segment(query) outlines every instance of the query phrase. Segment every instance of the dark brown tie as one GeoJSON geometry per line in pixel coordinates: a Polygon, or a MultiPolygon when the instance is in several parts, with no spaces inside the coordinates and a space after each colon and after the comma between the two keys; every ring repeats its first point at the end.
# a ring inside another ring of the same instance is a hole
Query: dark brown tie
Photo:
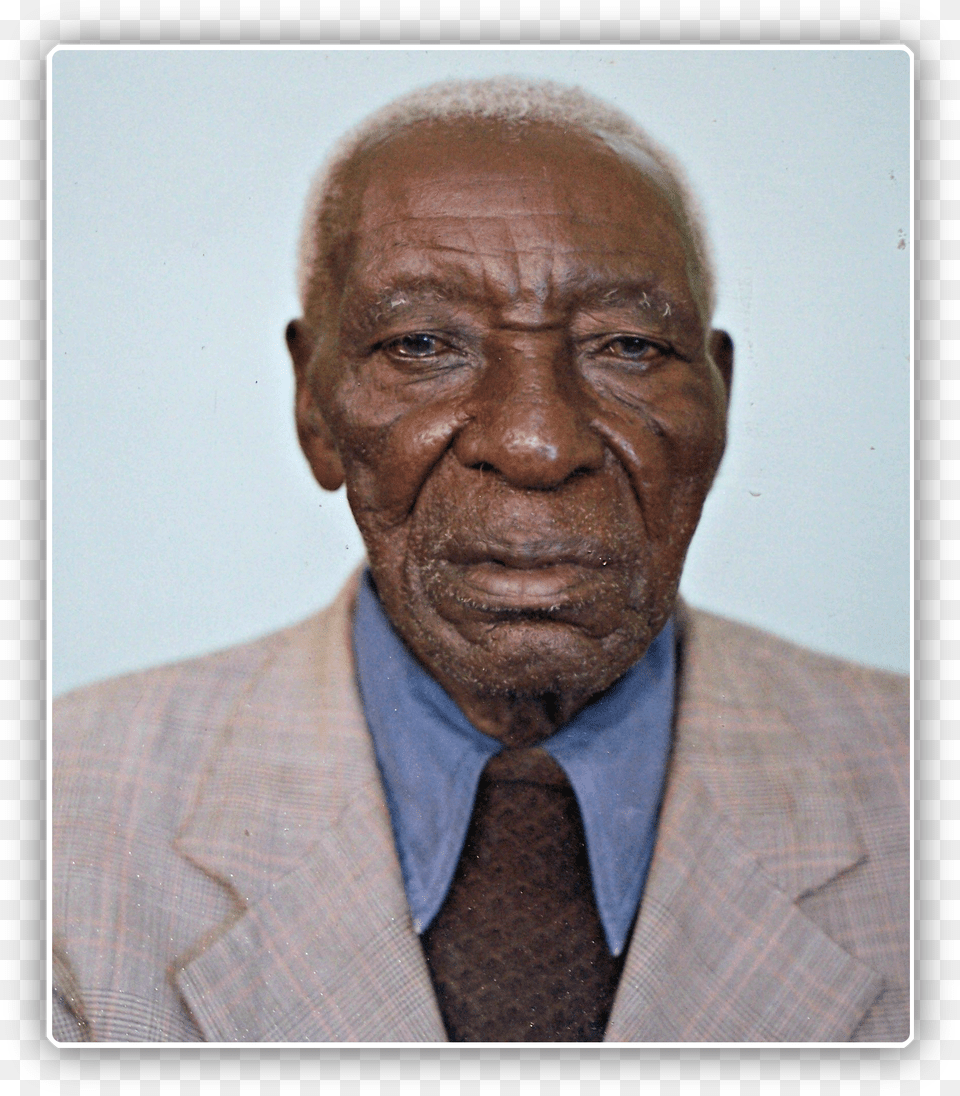
{"type": "Polygon", "coordinates": [[[507,749],[490,760],[482,775],[465,844],[450,891],[437,917],[421,938],[449,1038],[453,1041],[601,1041],[624,960],[609,954],[594,900],[582,822],[573,790],[560,766],[542,748],[507,749]]]}

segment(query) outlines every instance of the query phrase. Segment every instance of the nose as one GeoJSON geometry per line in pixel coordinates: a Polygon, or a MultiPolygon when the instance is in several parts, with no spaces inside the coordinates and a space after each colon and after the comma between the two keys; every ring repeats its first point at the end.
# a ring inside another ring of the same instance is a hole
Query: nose
{"type": "Polygon", "coordinates": [[[489,354],[470,398],[469,418],[454,441],[454,454],[465,467],[496,470],[513,486],[530,489],[551,490],[578,474],[597,470],[603,466],[605,451],[601,436],[592,428],[589,415],[590,399],[577,375],[568,349],[554,336],[530,335],[503,341],[489,354]]]}

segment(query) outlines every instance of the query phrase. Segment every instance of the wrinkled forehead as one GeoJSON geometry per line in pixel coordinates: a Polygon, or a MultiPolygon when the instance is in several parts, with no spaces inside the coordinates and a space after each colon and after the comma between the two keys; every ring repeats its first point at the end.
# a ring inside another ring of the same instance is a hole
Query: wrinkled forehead
{"type": "Polygon", "coordinates": [[[428,247],[433,226],[442,226],[447,239],[464,253],[508,242],[514,232],[527,240],[540,238],[555,258],[566,238],[569,263],[589,264],[591,243],[610,254],[658,255],[658,264],[697,297],[699,277],[692,261],[693,251],[678,202],[661,168],[640,150],[613,149],[600,138],[545,123],[513,125],[473,120],[412,125],[365,153],[355,166],[350,188],[353,195],[351,260],[353,268],[364,265],[364,255],[381,251],[385,242],[402,236],[407,247],[419,239],[428,247]],[[458,217],[465,226],[461,239],[451,240],[447,226],[458,217]]]}

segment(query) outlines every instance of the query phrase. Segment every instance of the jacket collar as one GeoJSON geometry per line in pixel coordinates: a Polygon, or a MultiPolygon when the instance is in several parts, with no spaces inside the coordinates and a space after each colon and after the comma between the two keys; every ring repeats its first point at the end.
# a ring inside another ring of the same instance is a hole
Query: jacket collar
{"type": "MultiPolygon", "coordinates": [[[[377,769],[354,680],[349,635],[355,578],[328,611],[281,635],[231,719],[176,846],[182,854],[235,893],[238,915],[184,958],[176,977],[181,993],[207,1040],[273,1042],[439,1042],[446,1039],[419,943],[413,931],[377,769]]],[[[681,668],[675,742],[654,858],[607,1033],[607,1041],[829,1041],[846,1039],[881,989],[881,978],[831,941],[794,903],[864,858],[859,838],[802,736],[775,704],[731,665],[709,617],[681,610],[681,668]]]]}

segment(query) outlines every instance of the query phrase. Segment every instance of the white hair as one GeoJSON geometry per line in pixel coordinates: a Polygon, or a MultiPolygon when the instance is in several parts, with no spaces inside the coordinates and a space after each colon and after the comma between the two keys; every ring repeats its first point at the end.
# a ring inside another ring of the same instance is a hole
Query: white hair
{"type": "Polygon", "coordinates": [[[332,281],[333,258],[349,233],[346,180],[350,169],[364,153],[408,127],[421,123],[479,119],[517,126],[545,123],[597,137],[619,156],[636,161],[662,185],[688,235],[709,320],[715,305],[715,272],[700,208],[678,163],[626,114],[576,87],[506,76],[482,80],[455,80],[439,82],[404,95],[374,113],[343,137],[314,178],[306,202],[298,253],[298,288],[301,306],[305,316],[312,301],[322,300],[332,281]]]}

